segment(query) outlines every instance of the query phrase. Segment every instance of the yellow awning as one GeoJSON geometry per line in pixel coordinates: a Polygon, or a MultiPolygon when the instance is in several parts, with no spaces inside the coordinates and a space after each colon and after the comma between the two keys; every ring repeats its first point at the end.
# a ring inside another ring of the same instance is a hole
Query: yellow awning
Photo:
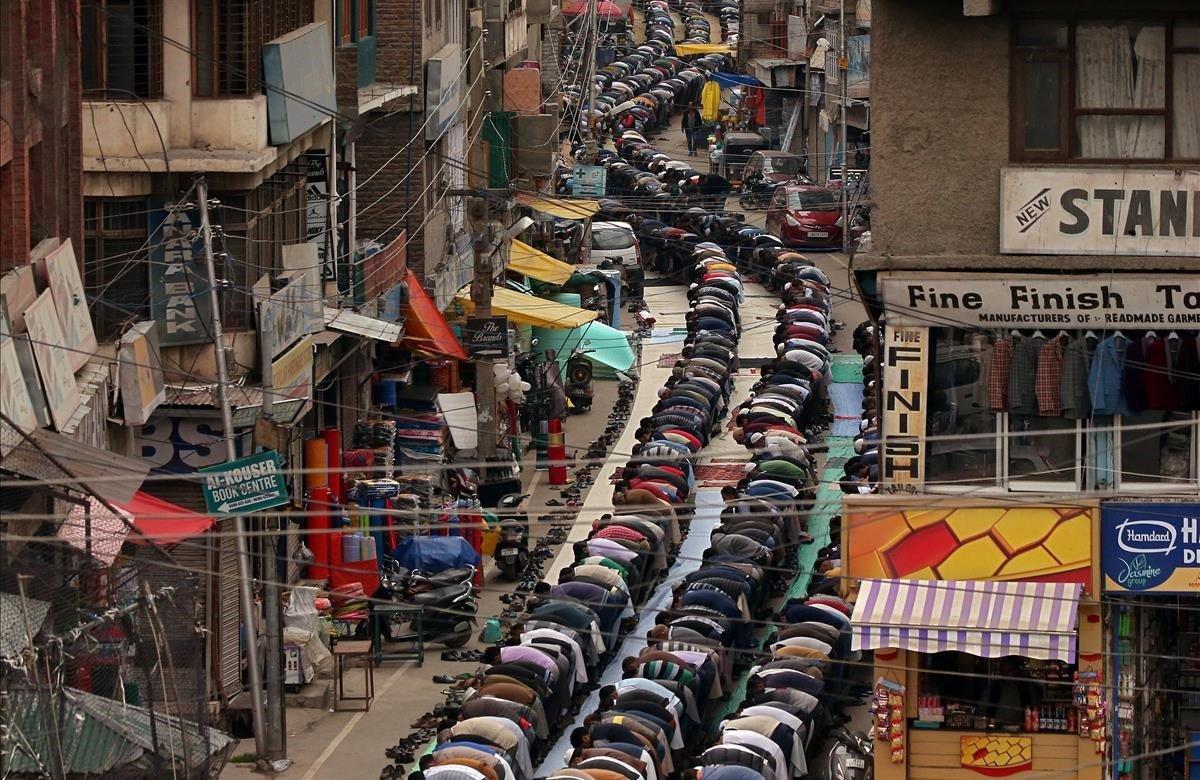
{"type": "MultiPolygon", "coordinates": [[[[516,323],[541,327],[566,329],[578,327],[596,319],[597,312],[570,306],[501,288],[497,288],[493,290],[492,308],[493,314],[507,316],[509,320],[516,323]]],[[[472,313],[474,308],[468,287],[460,290],[456,297],[467,313],[472,313]]]]}
{"type": "Polygon", "coordinates": [[[581,220],[591,217],[599,211],[599,204],[597,200],[581,199],[569,199],[537,196],[527,193],[516,193],[517,202],[541,212],[565,219],[581,220]]]}
{"type": "Polygon", "coordinates": [[[572,266],[557,259],[518,240],[512,240],[508,269],[540,281],[561,286],[573,275],[574,270],[572,266]]]}
{"type": "Polygon", "coordinates": [[[729,44],[719,43],[677,43],[674,48],[677,56],[701,55],[715,53],[727,53],[731,54],[735,52],[735,48],[729,44]]]}

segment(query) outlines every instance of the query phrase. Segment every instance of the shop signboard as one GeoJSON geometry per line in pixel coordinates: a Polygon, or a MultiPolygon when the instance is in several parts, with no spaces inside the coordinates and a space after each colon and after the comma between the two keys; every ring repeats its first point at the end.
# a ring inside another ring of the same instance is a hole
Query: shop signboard
{"type": "Polygon", "coordinates": [[[883,381],[883,403],[881,480],[890,492],[916,492],[923,484],[924,437],[927,411],[928,327],[896,326],[889,322],[885,331],[883,381]]]}
{"type": "MultiPolygon", "coordinates": [[[[274,358],[308,334],[319,332],[324,329],[324,303],[322,299],[316,269],[311,267],[304,270],[287,271],[285,285],[276,292],[269,294],[269,285],[260,280],[254,291],[258,304],[259,325],[264,350],[268,358],[274,358]]],[[[311,243],[282,248],[286,250],[293,248],[312,250],[311,243]]]]}
{"type": "Polygon", "coordinates": [[[336,268],[331,248],[334,244],[334,233],[329,226],[329,204],[328,154],[324,149],[314,149],[303,156],[307,169],[306,180],[306,240],[316,246],[321,270],[321,280],[326,281],[336,280],[336,268]]]}
{"type": "Polygon", "coordinates": [[[911,273],[881,272],[879,280],[889,323],[905,323],[951,327],[955,325],[988,329],[1032,328],[1075,329],[1194,329],[1200,326],[1200,275],[1101,274],[1088,276],[911,273]]]}
{"type": "Polygon", "coordinates": [[[270,363],[270,391],[276,401],[289,399],[298,400],[308,400],[312,394],[314,359],[314,345],[311,337],[307,337],[270,363]]]}
{"type": "Polygon", "coordinates": [[[150,236],[148,243],[149,292],[151,308],[151,319],[158,323],[160,345],[165,347],[211,341],[211,305],[206,267],[200,242],[191,236],[199,227],[198,211],[179,208],[174,204],[161,204],[149,213],[150,236]]]}
{"type": "Polygon", "coordinates": [[[66,351],[73,371],[77,371],[85,365],[96,351],[97,341],[92,324],[91,314],[80,275],[78,260],[73,250],[72,240],[68,239],[37,262],[37,271],[45,285],[51,291],[65,341],[62,345],[66,351]]]}
{"type": "Polygon", "coordinates": [[[63,348],[65,340],[55,306],[51,291],[46,289],[24,313],[25,324],[50,416],[56,430],[62,430],[78,408],[81,401],[71,362],[69,350],[63,348]]]}
{"type": "Polygon", "coordinates": [[[0,333],[0,412],[3,412],[5,419],[0,419],[0,459],[23,439],[22,434],[28,434],[38,427],[38,418],[23,373],[14,337],[0,333]],[[11,430],[7,420],[11,420],[16,430],[11,430]]]}
{"type": "Polygon", "coordinates": [[[286,504],[290,500],[281,470],[281,459],[277,451],[267,451],[244,458],[201,470],[204,475],[202,487],[207,509],[211,514],[228,515],[248,514],[286,504]]]}
{"type": "Polygon", "coordinates": [[[589,165],[575,165],[572,171],[573,182],[572,187],[572,195],[580,197],[597,198],[603,198],[606,194],[606,170],[605,166],[589,165]]]}
{"type": "Polygon", "coordinates": [[[164,376],[161,363],[157,329],[153,322],[142,322],[134,325],[122,336],[118,351],[118,384],[121,395],[125,425],[143,425],[148,422],[152,413],[165,399],[164,376]]]}
{"type": "Polygon", "coordinates": [[[1200,196],[1200,172],[1185,168],[1143,169],[1108,165],[1101,168],[1011,167],[1001,171],[1000,253],[1017,254],[1200,256],[1200,212],[1195,199],[1200,196]]]}
{"type": "Polygon", "coordinates": [[[1101,509],[1101,549],[1104,590],[1111,592],[1136,592],[1200,594],[1200,503],[1104,503],[1101,509]]]}
{"type": "Polygon", "coordinates": [[[854,578],[949,580],[1071,582],[1091,587],[1093,508],[1083,507],[987,505],[905,506],[888,503],[873,509],[864,501],[847,508],[847,575],[854,578]]]}
{"type": "Polygon", "coordinates": [[[468,318],[465,323],[463,334],[463,342],[471,360],[490,359],[507,357],[509,346],[507,316],[482,318],[468,318]]]}

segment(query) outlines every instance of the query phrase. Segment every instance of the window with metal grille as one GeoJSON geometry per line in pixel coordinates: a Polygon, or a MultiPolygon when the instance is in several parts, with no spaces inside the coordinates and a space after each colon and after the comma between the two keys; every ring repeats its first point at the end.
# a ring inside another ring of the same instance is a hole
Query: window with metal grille
{"type": "Polygon", "coordinates": [[[149,314],[148,263],[147,231],[149,226],[146,199],[86,199],[84,203],[84,257],[85,285],[98,336],[102,341],[118,338],[125,323],[147,318],[149,314]]]}
{"type": "Polygon", "coordinates": [[[82,6],[81,31],[81,76],[85,97],[121,100],[133,97],[152,99],[162,97],[161,3],[154,0],[91,0],[82,6]]]}
{"type": "Polygon", "coordinates": [[[299,0],[193,0],[194,94],[200,97],[234,97],[258,94],[262,91],[261,68],[261,53],[264,44],[314,21],[312,3],[299,0]]]}

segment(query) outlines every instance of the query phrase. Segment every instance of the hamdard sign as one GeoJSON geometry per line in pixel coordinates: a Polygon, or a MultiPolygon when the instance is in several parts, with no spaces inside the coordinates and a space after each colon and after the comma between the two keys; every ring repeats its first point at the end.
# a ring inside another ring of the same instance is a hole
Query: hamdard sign
{"type": "Polygon", "coordinates": [[[1076,277],[1026,274],[1020,275],[911,273],[885,272],[878,276],[889,323],[904,323],[934,327],[957,325],[998,330],[1014,328],[1093,329],[1195,329],[1200,326],[1200,275],[1155,276],[1132,274],[1112,274],[1076,277]]]}
{"type": "Polygon", "coordinates": [[[1106,503],[1101,506],[1102,551],[1105,590],[1200,594],[1200,503],[1106,503]]]}
{"type": "Polygon", "coordinates": [[[1000,253],[1017,254],[1141,255],[1200,256],[1200,173],[1193,170],[1107,168],[1021,168],[1001,170],[1000,253]]]}

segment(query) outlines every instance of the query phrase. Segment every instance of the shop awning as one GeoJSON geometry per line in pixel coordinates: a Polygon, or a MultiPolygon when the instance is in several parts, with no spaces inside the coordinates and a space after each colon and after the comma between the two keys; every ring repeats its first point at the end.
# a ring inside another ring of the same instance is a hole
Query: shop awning
{"type": "MultiPolygon", "coordinates": [[[[493,292],[492,308],[493,314],[507,316],[512,323],[550,328],[566,329],[578,327],[596,319],[597,312],[565,305],[544,299],[511,291],[503,288],[496,288],[493,292]]],[[[469,314],[475,310],[470,298],[469,288],[465,288],[456,295],[456,300],[461,303],[469,314]]]]}
{"type": "Polygon", "coordinates": [[[545,283],[561,285],[570,279],[575,270],[572,266],[518,240],[512,240],[508,269],[545,283]]]}
{"type": "Polygon", "coordinates": [[[580,220],[586,219],[596,214],[599,210],[599,204],[597,200],[583,199],[570,199],[550,197],[541,197],[528,193],[517,193],[515,197],[517,202],[538,211],[563,219],[580,220]]]}
{"type": "Polygon", "coordinates": [[[409,270],[407,276],[409,295],[409,310],[406,322],[404,343],[421,352],[448,357],[464,361],[468,359],[464,349],[435,303],[425,291],[414,272],[409,270]]]}
{"type": "Polygon", "coordinates": [[[681,56],[700,55],[716,53],[731,54],[735,52],[735,48],[732,45],[723,43],[677,43],[674,48],[677,55],[681,56]]]}
{"type": "Polygon", "coordinates": [[[602,370],[598,373],[605,373],[611,376],[618,372],[629,371],[637,358],[626,333],[596,321],[575,329],[554,331],[535,329],[534,335],[538,340],[537,350],[539,354],[551,350],[556,351],[556,361],[563,367],[576,350],[581,350],[586,358],[602,370]]]}
{"type": "Polygon", "coordinates": [[[339,309],[327,307],[323,310],[326,327],[341,332],[391,343],[399,341],[404,332],[401,324],[382,320],[362,315],[347,309],[339,309]]]}
{"type": "Polygon", "coordinates": [[[1012,655],[1045,660],[1076,661],[1078,603],[1082,586],[1076,583],[1053,583],[863,579],[851,619],[854,651],[892,648],[927,653],[957,651],[990,658],[1012,655]]]}
{"type": "Polygon", "coordinates": [[[133,526],[139,533],[131,537],[130,541],[137,543],[153,542],[162,545],[172,545],[200,535],[209,530],[215,522],[214,518],[198,513],[139,490],[130,502],[117,505],[118,509],[128,512],[132,517],[133,526]]]}

